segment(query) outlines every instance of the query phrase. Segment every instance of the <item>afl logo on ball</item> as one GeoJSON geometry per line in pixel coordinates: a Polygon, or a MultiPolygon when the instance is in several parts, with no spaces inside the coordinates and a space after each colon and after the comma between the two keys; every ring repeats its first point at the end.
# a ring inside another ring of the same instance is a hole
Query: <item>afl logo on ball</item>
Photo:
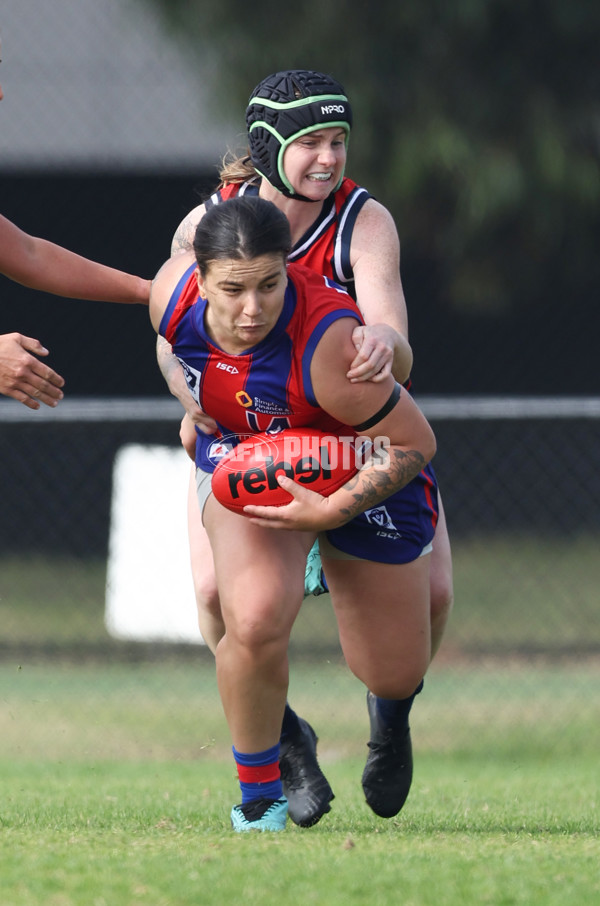
{"type": "Polygon", "coordinates": [[[215,464],[218,462],[233,449],[234,444],[223,439],[219,439],[212,442],[208,448],[207,455],[210,461],[215,464]]]}

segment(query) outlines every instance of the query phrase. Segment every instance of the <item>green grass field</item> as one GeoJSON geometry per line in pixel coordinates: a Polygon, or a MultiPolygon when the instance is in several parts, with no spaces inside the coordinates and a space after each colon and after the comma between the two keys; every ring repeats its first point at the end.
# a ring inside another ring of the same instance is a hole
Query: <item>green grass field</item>
{"type": "Polygon", "coordinates": [[[290,698],[321,733],[320,758],[337,795],[331,812],[313,829],[301,830],[290,824],[284,834],[241,837],[230,832],[228,814],[237,797],[234,769],[210,659],[199,652],[198,662],[74,665],[69,663],[5,664],[0,670],[3,691],[0,728],[0,901],[3,906],[164,906],[235,903],[268,904],[409,904],[413,906],[473,904],[597,904],[600,893],[599,785],[600,671],[593,665],[557,668],[483,664],[433,670],[413,713],[415,780],[406,808],[395,820],[376,819],[363,801],[360,782],[365,746],[366,715],[361,687],[340,662],[294,665],[290,698]],[[565,703],[576,689],[586,696],[580,713],[571,721],[565,703]]]}
{"type": "Polygon", "coordinates": [[[455,545],[457,606],[444,648],[434,663],[412,713],[416,774],[409,800],[399,817],[388,821],[374,817],[364,802],[359,781],[366,753],[367,721],[363,687],[348,672],[339,654],[327,596],[306,601],[293,638],[290,701],[318,729],[320,759],[336,794],[331,813],[306,831],[289,824],[285,834],[240,837],[229,830],[229,810],[239,797],[228,734],[219,701],[211,656],[203,648],[166,649],[112,643],[103,625],[104,563],[12,558],[0,563],[0,617],[2,625],[0,683],[0,906],[280,906],[283,902],[298,906],[388,906],[480,906],[586,906],[600,902],[600,687],[597,538],[567,544],[546,539],[487,537],[455,545]]]}

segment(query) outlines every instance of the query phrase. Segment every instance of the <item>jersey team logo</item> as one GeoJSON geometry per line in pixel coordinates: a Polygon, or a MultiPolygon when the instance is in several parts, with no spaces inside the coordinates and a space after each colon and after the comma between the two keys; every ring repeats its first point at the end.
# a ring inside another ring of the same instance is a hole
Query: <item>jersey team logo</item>
{"type": "Polygon", "coordinates": [[[385,506],[379,506],[365,511],[364,515],[369,523],[378,527],[379,531],[376,534],[391,538],[400,538],[401,534],[397,529],[388,512],[385,506]]]}
{"type": "Polygon", "coordinates": [[[194,368],[180,358],[179,360],[182,366],[186,382],[194,398],[198,403],[198,394],[201,375],[201,371],[194,368]]]}
{"type": "Polygon", "coordinates": [[[243,390],[236,392],[235,397],[237,401],[241,406],[245,408],[249,408],[253,403],[252,398],[243,390]]]}

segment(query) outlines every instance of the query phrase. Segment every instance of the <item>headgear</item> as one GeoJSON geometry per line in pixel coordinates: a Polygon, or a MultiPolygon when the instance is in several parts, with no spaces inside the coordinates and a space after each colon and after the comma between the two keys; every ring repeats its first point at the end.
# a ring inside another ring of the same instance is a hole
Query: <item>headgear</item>
{"type": "MultiPolygon", "coordinates": [[[[283,170],[283,155],[289,144],[302,135],[324,127],[338,126],[345,130],[347,144],[352,123],[352,115],[350,105],[341,84],[330,76],[319,72],[300,70],[291,70],[274,73],[262,80],[252,93],[246,112],[246,121],[252,163],[259,174],[286,196],[303,201],[312,200],[295,192],[283,170]]],[[[334,190],[338,189],[343,177],[343,173],[334,190]]]]}

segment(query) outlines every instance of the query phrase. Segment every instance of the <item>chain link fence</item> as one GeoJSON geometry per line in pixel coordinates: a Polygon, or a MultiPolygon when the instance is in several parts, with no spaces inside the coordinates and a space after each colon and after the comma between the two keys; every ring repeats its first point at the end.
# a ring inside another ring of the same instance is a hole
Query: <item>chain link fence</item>
{"type": "MultiPolygon", "coordinates": [[[[439,659],[462,658],[466,656],[579,658],[600,654],[600,614],[597,606],[600,568],[597,546],[600,535],[600,482],[594,458],[600,441],[600,410],[595,400],[437,400],[432,398],[421,401],[436,430],[439,451],[435,461],[453,544],[456,605],[439,659]]],[[[81,654],[87,646],[118,649],[104,626],[106,571],[109,555],[115,462],[120,450],[132,447],[178,450],[179,407],[171,398],[144,400],[87,398],[46,413],[31,413],[11,401],[0,406],[0,459],[3,475],[3,507],[0,521],[2,644],[5,651],[36,645],[43,651],[70,646],[81,654]],[[48,613],[48,595],[55,602],[48,613]]],[[[152,530],[159,551],[180,520],[181,546],[185,546],[185,484],[189,470],[182,452],[180,485],[168,497],[181,497],[181,516],[161,511],[161,486],[166,482],[158,460],[139,497],[155,504],[152,530]]],[[[303,656],[338,650],[334,621],[323,622],[323,599],[307,600],[307,610],[321,615],[319,625],[294,642],[303,656]]],[[[185,572],[187,550],[176,570],[164,562],[164,572],[185,572]]]]}

